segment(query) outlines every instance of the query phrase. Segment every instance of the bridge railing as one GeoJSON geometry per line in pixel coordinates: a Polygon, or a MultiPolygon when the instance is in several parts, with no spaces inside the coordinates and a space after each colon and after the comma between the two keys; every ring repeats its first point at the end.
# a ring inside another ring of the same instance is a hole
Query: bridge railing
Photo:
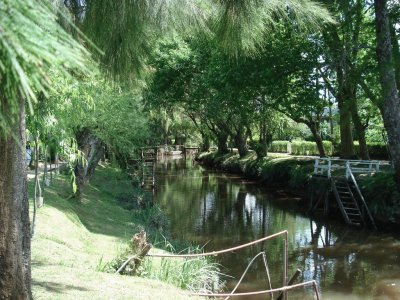
{"type": "Polygon", "coordinates": [[[330,158],[316,158],[314,165],[314,174],[317,175],[328,176],[326,177],[331,178],[333,172],[340,170],[344,170],[344,174],[348,179],[350,176],[350,172],[354,174],[364,174],[371,175],[381,171],[383,167],[391,166],[389,162],[374,160],[350,160],[330,158]]]}

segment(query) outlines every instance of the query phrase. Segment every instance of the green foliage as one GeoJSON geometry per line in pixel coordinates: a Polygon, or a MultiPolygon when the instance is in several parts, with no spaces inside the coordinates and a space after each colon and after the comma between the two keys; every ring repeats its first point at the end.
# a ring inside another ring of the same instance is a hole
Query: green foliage
{"type": "MultiPolygon", "coordinates": [[[[155,261],[157,259],[146,259],[141,267],[141,276],[166,282],[186,290],[189,290],[193,292],[216,292],[222,290],[223,284],[220,280],[221,275],[219,269],[219,265],[212,262],[209,258],[203,257],[188,259],[177,259],[165,258],[159,263],[155,261]]],[[[200,249],[189,249],[189,253],[201,253],[200,249]]]]}
{"type": "MultiPolygon", "coordinates": [[[[317,146],[315,142],[301,141],[293,141],[291,146],[292,148],[292,154],[297,155],[319,155],[319,152],[317,146]]],[[[326,155],[332,155],[333,151],[333,147],[331,142],[329,141],[323,141],[323,145],[326,155]]]]}
{"type": "MultiPolygon", "coordinates": [[[[148,121],[142,107],[140,92],[129,90],[125,90],[108,82],[99,74],[90,78],[85,77],[81,78],[67,79],[55,76],[55,85],[51,95],[53,102],[52,107],[48,108],[49,112],[49,117],[56,120],[56,125],[63,138],[69,137],[73,138],[76,130],[82,128],[87,128],[104,143],[109,147],[110,152],[114,151],[122,156],[133,156],[137,148],[143,145],[144,141],[149,135],[147,123],[148,121]]],[[[53,130],[57,135],[57,129],[53,130]]]]}
{"type": "Polygon", "coordinates": [[[27,99],[29,112],[33,112],[33,104],[37,99],[38,91],[46,95],[52,85],[53,78],[47,75],[52,67],[65,76],[70,76],[71,72],[83,71],[87,73],[90,69],[89,55],[86,49],[77,42],[66,32],[60,26],[52,5],[49,1],[27,0],[5,0],[0,2],[0,92],[2,104],[0,115],[0,129],[9,134],[10,124],[14,122],[20,111],[20,99],[27,99]],[[8,111],[3,110],[7,107],[8,111]]]}
{"type": "Polygon", "coordinates": [[[314,160],[310,159],[300,159],[284,156],[267,157],[260,159],[256,159],[256,155],[252,153],[241,159],[238,155],[229,154],[221,156],[214,153],[201,153],[197,159],[206,165],[224,169],[223,170],[234,173],[242,174],[249,178],[255,179],[272,184],[285,184],[289,183],[289,188],[300,189],[304,189],[307,185],[313,173],[313,166],[314,160]]]}
{"type": "Polygon", "coordinates": [[[142,229],[146,231],[149,237],[153,238],[157,238],[157,236],[166,234],[168,229],[169,221],[159,206],[155,205],[154,206],[139,210],[134,210],[132,213],[134,219],[142,225],[142,229]]]}
{"type": "MultiPolygon", "coordinates": [[[[388,159],[388,149],[386,144],[382,142],[367,142],[367,146],[370,157],[376,159],[388,159]]],[[[358,141],[355,141],[354,144],[356,153],[359,153],[359,145],[358,141]]]]}
{"type": "Polygon", "coordinates": [[[276,0],[270,1],[262,1],[240,0],[235,1],[221,0],[216,2],[220,4],[216,24],[216,36],[220,45],[225,52],[232,56],[247,55],[257,53],[262,46],[262,41],[266,35],[269,35],[278,26],[279,22],[287,22],[288,26],[293,25],[304,30],[306,28],[319,28],[325,22],[332,22],[332,19],[327,11],[320,5],[312,1],[295,0],[285,1],[276,0]]]}
{"type": "MultiPolygon", "coordinates": [[[[389,159],[387,145],[383,142],[367,142],[367,146],[369,154],[371,159],[389,159]]],[[[360,153],[359,152],[359,143],[358,141],[354,141],[354,145],[356,154],[360,153]]],[[[335,149],[335,153],[333,154],[337,155],[339,154],[340,144],[340,142],[335,149]]]]}
{"type": "Polygon", "coordinates": [[[174,33],[175,31],[184,32],[190,28],[204,26],[204,15],[194,1],[182,0],[133,1],[123,0],[117,2],[105,0],[86,0],[87,5],[82,23],[82,29],[104,53],[98,56],[106,73],[118,83],[134,83],[139,84],[139,80],[144,78],[146,71],[147,58],[159,36],[174,33]]]}
{"type": "Polygon", "coordinates": [[[290,142],[288,141],[273,141],[269,150],[269,151],[279,153],[289,153],[290,151],[290,142]]]}
{"type": "MultiPolygon", "coordinates": [[[[295,141],[291,142],[287,141],[273,141],[271,147],[270,151],[280,153],[291,153],[295,155],[319,155],[319,151],[315,142],[303,141],[295,141]]],[[[323,141],[323,145],[326,155],[333,155],[333,147],[332,142],[328,141],[323,141]]]]}
{"type": "Polygon", "coordinates": [[[365,198],[372,213],[390,221],[398,220],[400,217],[400,194],[398,190],[395,182],[393,173],[379,173],[370,177],[366,177],[360,181],[360,187],[365,198]]]}

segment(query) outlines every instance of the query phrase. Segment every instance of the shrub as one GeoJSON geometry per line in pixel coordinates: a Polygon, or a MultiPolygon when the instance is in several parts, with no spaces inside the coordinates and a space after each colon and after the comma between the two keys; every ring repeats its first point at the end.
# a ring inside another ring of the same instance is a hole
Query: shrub
{"type": "Polygon", "coordinates": [[[288,141],[273,141],[271,144],[269,151],[279,153],[290,153],[290,142],[288,141]]]}
{"type": "Polygon", "coordinates": [[[378,214],[383,216],[390,220],[394,219],[398,219],[400,215],[400,195],[397,189],[393,173],[378,173],[370,177],[367,177],[361,180],[359,184],[363,194],[367,202],[370,209],[373,214],[378,214]]]}
{"type": "MultiPolygon", "coordinates": [[[[371,158],[380,159],[388,159],[389,156],[388,155],[387,147],[385,143],[377,142],[368,142],[367,145],[368,151],[371,158]]],[[[359,142],[357,141],[354,142],[355,150],[355,151],[358,156],[360,152],[359,149],[359,142]]]]}
{"type": "MultiPolygon", "coordinates": [[[[367,146],[369,154],[371,159],[388,159],[389,157],[386,144],[382,142],[367,142],[367,146]]],[[[354,145],[356,154],[359,155],[360,151],[359,150],[359,142],[355,140],[354,145]]],[[[340,155],[340,145],[339,143],[336,149],[335,147],[335,155],[340,155]]]]}
{"type": "MultiPolygon", "coordinates": [[[[293,141],[292,144],[292,154],[297,155],[319,155],[319,153],[317,145],[315,142],[301,141],[293,141]]],[[[332,155],[333,151],[333,147],[331,142],[329,141],[323,141],[323,145],[325,152],[325,154],[329,156],[332,155]]]]}

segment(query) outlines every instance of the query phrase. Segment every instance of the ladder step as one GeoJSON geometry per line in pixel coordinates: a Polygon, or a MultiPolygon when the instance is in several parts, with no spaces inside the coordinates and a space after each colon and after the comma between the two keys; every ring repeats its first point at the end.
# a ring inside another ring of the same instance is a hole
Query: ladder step
{"type": "Polygon", "coordinates": [[[348,216],[353,216],[351,217],[356,216],[360,216],[360,214],[358,213],[347,213],[348,216]]]}

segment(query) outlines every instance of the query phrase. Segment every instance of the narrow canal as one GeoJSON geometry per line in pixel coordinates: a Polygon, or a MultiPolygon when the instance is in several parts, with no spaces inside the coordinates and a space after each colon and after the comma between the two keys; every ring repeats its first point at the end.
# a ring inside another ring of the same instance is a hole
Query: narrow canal
{"type": "MultiPolygon", "coordinates": [[[[298,268],[303,271],[299,281],[316,280],[324,299],[400,299],[400,237],[366,230],[352,229],[337,223],[321,223],[310,219],[289,206],[283,210],[277,203],[276,196],[268,192],[260,185],[242,180],[240,177],[206,169],[188,160],[178,159],[161,161],[156,167],[157,188],[155,194],[155,201],[160,204],[169,219],[173,237],[204,246],[205,251],[220,250],[248,242],[287,229],[289,233],[289,278],[298,268]]],[[[233,277],[226,278],[228,291],[232,289],[252,258],[261,251],[266,251],[268,264],[274,289],[282,285],[283,269],[283,239],[277,239],[242,250],[216,257],[217,262],[221,264],[221,272],[233,277]]],[[[267,289],[266,273],[262,260],[258,259],[238,290],[242,292],[267,289]]],[[[312,287],[289,292],[290,299],[313,299],[312,287]]],[[[244,299],[265,299],[265,297],[247,297],[244,299]]]]}

